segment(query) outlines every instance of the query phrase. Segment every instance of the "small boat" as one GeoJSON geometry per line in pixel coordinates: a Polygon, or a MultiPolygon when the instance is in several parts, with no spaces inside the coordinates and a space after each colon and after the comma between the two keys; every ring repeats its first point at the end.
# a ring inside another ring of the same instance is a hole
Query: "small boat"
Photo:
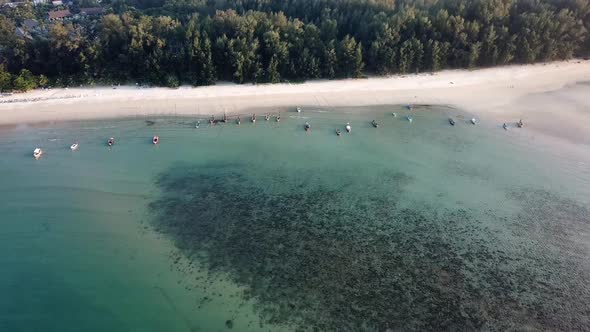
{"type": "Polygon", "coordinates": [[[350,123],[347,123],[346,127],[345,127],[347,132],[350,133],[351,132],[351,128],[350,123]]]}
{"type": "Polygon", "coordinates": [[[413,118],[410,116],[406,116],[406,118],[411,124],[413,122],[413,118]]]}
{"type": "Polygon", "coordinates": [[[236,122],[239,126],[241,123],[241,119],[238,115],[236,122]]]}
{"type": "Polygon", "coordinates": [[[393,117],[397,117],[397,114],[394,112],[392,113],[393,117]]]}
{"type": "Polygon", "coordinates": [[[409,103],[406,107],[407,109],[411,111],[413,108],[414,107],[410,104],[409,103]]]}
{"type": "Polygon", "coordinates": [[[503,129],[508,130],[508,126],[505,122],[503,125],[503,129]]]}
{"type": "Polygon", "coordinates": [[[473,125],[476,125],[476,120],[477,119],[473,118],[470,120],[473,125]]]}
{"type": "Polygon", "coordinates": [[[378,128],[379,124],[374,120],[372,122],[373,127],[378,128]]]}
{"type": "Polygon", "coordinates": [[[33,151],[33,155],[35,159],[39,159],[42,156],[43,152],[41,148],[35,148],[34,153],[33,151]]]}
{"type": "Polygon", "coordinates": [[[157,135],[153,137],[152,142],[155,146],[156,145],[159,143],[159,135],[158,137],[157,135]]]}
{"type": "Polygon", "coordinates": [[[311,127],[309,123],[307,121],[305,124],[305,131],[308,132],[311,130],[311,127]]]}
{"type": "Polygon", "coordinates": [[[296,107],[296,111],[299,113],[303,112],[302,111],[300,107],[296,107]]]}
{"type": "Polygon", "coordinates": [[[71,150],[74,151],[78,150],[79,145],[76,141],[76,143],[73,143],[70,147],[71,150]]]}
{"type": "Polygon", "coordinates": [[[254,113],[252,116],[251,122],[252,120],[252,123],[255,123],[256,121],[256,116],[254,113]]]}
{"type": "Polygon", "coordinates": [[[281,117],[279,113],[276,118],[276,121],[279,122],[280,122],[281,117]]]}
{"type": "Polygon", "coordinates": [[[198,120],[195,125],[195,129],[196,127],[198,129],[200,125],[201,121],[200,123],[200,120],[198,120]]]}
{"type": "Polygon", "coordinates": [[[270,120],[270,115],[268,114],[265,115],[265,120],[268,121],[270,120]]]}
{"type": "Polygon", "coordinates": [[[455,126],[455,121],[451,118],[449,118],[449,122],[451,126],[455,126]]]}
{"type": "Polygon", "coordinates": [[[108,146],[113,146],[114,144],[114,138],[112,137],[110,138],[109,138],[107,142],[108,146]]]}
{"type": "Polygon", "coordinates": [[[337,136],[341,136],[341,132],[340,129],[336,129],[336,134],[337,136]]]}
{"type": "Polygon", "coordinates": [[[522,120],[521,118],[517,124],[518,128],[522,128],[524,125],[523,121],[522,120]]]}

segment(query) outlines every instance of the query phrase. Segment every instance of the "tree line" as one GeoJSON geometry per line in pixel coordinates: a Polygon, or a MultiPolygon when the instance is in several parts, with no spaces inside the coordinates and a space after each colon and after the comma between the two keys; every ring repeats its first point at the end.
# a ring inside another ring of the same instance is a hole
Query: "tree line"
{"type": "Polygon", "coordinates": [[[100,17],[85,17],[57,23],[45,22],[44,27],[29,38],[17,37],[14,32],[25,18],[42,19],[47,12],[36,7],[5,8],[0,16],[0,89],[24,90],[48,84],[62,85],[122,82],[137,82],[174,87],[181,84],[208,85],[220,80],[239,82],[276,82],[322,78],[361,77],[367,73],[384,74],[435,71],[447,68],[467,68],[568,59],[577,56],[590,56],[590,3],[586,0],[217,0],[113,0],[102,4],[107,7],[107,14],[100,17]]]}

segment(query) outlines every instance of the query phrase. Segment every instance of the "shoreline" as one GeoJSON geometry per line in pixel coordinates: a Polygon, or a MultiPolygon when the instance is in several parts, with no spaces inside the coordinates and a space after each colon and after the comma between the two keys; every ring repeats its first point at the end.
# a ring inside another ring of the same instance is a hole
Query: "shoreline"
{"type": "MultiPolygon", "coordinates": [[[[471,70],[448,70],[439,72],[385,77],[371,77],[366,79],[318,80],[295,84],[286,83],[255,85],[240,85],[223,82],[213,86],[169,88],[139,88],[134,86],[65,88],[33,91],[0,98],[0,126],[68,121],[155,116],[197,116],[206,118],[215,115],[247,114],[255,110],[276,111],[295,108],[361,106],[419,104],[446,105],[466,111],[481,119],[506,122],[525,118],[525,122],[533,122],[541,124],[537,129],[550,132],[559,132],[547,118],[552,110],[559,109],[560,121],[556,125],[567,131],[574,125],[577,137],[590,130],[590,102],[583,98],[584,91],[576,91],[572,97],[571,88],[590,91],[590,84],[577,84],[590,81],[590,60],[571,60],[567,61],[529,65],[517,65],[471,70]],[[553,98],[546,98],[546,94],[558,94],[553,98]]],[[[581,142],[590,144],[590,139],[581,138],[581,142]]]]}

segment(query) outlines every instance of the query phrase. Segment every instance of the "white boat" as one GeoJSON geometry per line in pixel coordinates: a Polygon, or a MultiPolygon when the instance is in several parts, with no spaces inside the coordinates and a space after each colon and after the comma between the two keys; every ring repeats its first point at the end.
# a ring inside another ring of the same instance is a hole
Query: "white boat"
{"type": "Polygon", "coordinates": [[[473,125],[476,125],[476,120],[477,119],[473,118],[472,117],[471,122],[473,125]]]}
{"type": "Polygon", "coordinates": [[[409,116],[406,117],[409,122],[412,123],[413,122],[413,118],[409,116]]]}
{"type": "Polygon", "coordinates": [[[350,133],[351,132],[351,128],[350,123],[347,123],[346,127],[345,127],[347,132],[350,133]]]}
{"type": "Polygon", "coordinates": [[[251,122],[252,120],[252,123],[255,123],[256,121],[256,116],[254,113],[252,116],[251,122]]]}
{"type": "Polygon", "coordinates": [[[305,128],[306,132],[310,131],[311,129],[311,127],[309,123],[307,121],[305,124],[305,128]]]}
{"type": "Polygon", "coordinates": [[[109,138],[107,142],[108,146],[113,146],[114,144],[114,138],[112,137],[110,138],[109,138]]]}
{"type": "Polygon", "coordinates": [[[73,143],[70,148],[73,152],[74,151],[78,149],[79,145],[78,143],[73,143]]]}
{"type": "Polygon", "coordinates": [[[34,153],[33,151],[33,155],[35,159],[39,159],[42,156],[43,152],[41,148],[35,148],[34,153]]]}
{"type": "Polygon", "coordinates": [[[300,112],[302,111],[300,107],[297,107],[296,109],[298,113],[302,113],[300,112]]]}
{"type": "Polygon", "coordinates": [[[152,142],[155,146],[156,145],[159,143],[159,135],[158,137],[157,135],[153,137],[152,142]]]}
{"type": "Polygon", "coordinates": [[[394,112],[392,113],[393,117],[397,117],[397,114],[394,112]]]}

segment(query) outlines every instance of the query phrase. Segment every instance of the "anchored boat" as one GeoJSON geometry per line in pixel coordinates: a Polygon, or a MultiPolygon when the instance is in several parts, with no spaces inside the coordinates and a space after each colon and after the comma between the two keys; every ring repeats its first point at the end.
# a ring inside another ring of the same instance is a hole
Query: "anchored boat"
{"type": "Polygon", "coordinates": [[[347,123],[346,128],[345,126],[347,133],[349,133],[351,132],[351,127],[350,123],[347,123]]]}
{"type": "Polygon", "coordinates": [[[113,146],[115,142],[114,138],[112,137],[110,138],[109,138],[107,142],[108,146],[113,146]]]}
{"type": "Polygon", "coordinates": [[[37,147],[33,152],[33,155],[35,159],[39,159],[42,155],[43,153],[42,149],[37,147]]]}
{"type": "Polygon", "coordinates": [[[153,137],[152,142],[155,146],[156,145],[159,143],[159,135],[158,137],[157,135],[153,137]]]}
{"type": "Polygon", "coordinates": [[[78,150],[79,145],[76,141],[76,143],[73,143],[70,147],[71,150],[74,151],[78,150]]]}
{"type": "Polygon", "coordinates": [[[308,132],[311,130],[311,127],[309,123],[307,121],[305,124],[305,131],[308,132]]]}
{"type": "Polygon", "coordinates": [[[379,124],[375,121],[377,120],[373,120],[372,123],[372,124],[374,128],[378,128],[379,124]]]}
{"type": "Polygon", "coordinates": [[[451,126],[455,126],[455,122],[454,119],[450,118],[449,117],[449,122],[451,126]]]}

